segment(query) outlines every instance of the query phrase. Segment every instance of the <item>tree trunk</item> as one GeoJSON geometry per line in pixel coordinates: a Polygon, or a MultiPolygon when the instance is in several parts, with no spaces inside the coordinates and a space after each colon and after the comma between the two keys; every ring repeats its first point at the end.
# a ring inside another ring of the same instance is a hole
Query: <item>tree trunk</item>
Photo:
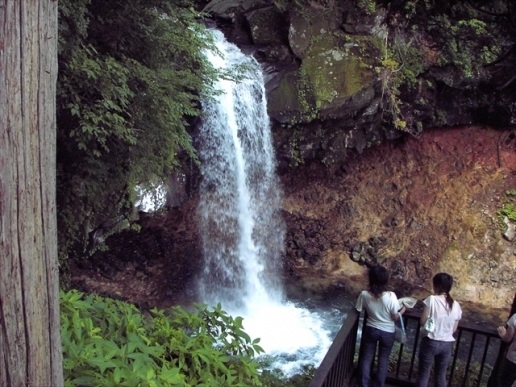
{"type": "Polygon", "coordinates": [[[0,365],[0,386],[63,386],[62,355],[59,320],[59,298],[55,193],[56,113],[55,101],[57,72],[57,0],[0,0],[0,365]]]}

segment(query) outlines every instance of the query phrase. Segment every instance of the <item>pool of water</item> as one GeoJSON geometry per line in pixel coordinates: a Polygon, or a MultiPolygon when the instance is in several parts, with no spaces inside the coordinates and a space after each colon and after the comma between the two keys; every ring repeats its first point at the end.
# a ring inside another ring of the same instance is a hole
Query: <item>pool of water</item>
{"type": "Polygon", "coordinates": [[[253,338],[260,338],[260,345],[264,348],[266,357],[271,361],[270,369],[278,369],[288,376],[301,372],[304,366],[310,365],[317,367],[323,359],[346,317],[348,312],[353,305],[353,301],[341,290],[334,290],[320,294],[295,289],[291,289],[284,303],[273,305],[259,305],[250,313],[244,316],[244,330],[253,338]]]}

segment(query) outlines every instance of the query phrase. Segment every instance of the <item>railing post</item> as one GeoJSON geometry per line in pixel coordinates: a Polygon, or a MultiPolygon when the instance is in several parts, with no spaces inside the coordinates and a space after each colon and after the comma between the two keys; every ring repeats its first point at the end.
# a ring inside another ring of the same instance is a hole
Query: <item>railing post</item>
{"type": "MultiPolygon", "coordinates": [[[[500,366],[505,356],[509,343],[502,341],[500,347],[496,362],[494,366],[488,382],[488,387],[495,387],[497,384],[498,375],[500,366]]],[[[515,294],[509,315],[509,319],[516,311],[516,292],[515,294]]]]}
{"type": "MultiPolygon", "coordinates": [[[[362,346],[363,338],[363,334],[364,328],[366,325],[367,320],[368,316],[367,317],[367,312],[364,308],[364,315],[362,323],[361,332],[362,332],[359,344],[359,351],[357,365],[357,375],[360,379],[361,378],[359,365],[360,365],[363,355],[363,344],[362,346]]],[[[360,321],[359,319],[359,323],[360,325],[360,321]]]]}
{"type": "Polygon", "coordinates": [[[314,376],[310,382],[309,387],[338,387],[350,385],[350,381],[355,377],[355,371],[353,366],[354,360],[354,356],[356,349],[357,335],[360,319],[360,313],[355,309],[351,309],[342,326],[330,347],[326,355],[317,369],[314,376]]]}

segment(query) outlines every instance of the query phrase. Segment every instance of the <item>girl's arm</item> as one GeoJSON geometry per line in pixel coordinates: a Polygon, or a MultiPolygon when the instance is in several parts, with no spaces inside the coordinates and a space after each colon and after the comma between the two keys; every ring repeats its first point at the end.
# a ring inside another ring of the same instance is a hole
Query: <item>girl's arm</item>
{"type": "Polygon", "coordinates": [[[358,297],[355,305],[355,309],[359,312],[362,312],[363,306],[363,297],[362,292],[361,292],[358,297]]]}
{"type": "Polygon", "coordinates": [[[420,317],[420,324],[423,325],[424,325],[427,320],[429,316],[429,308],[425,303],[424,309],[420,317]]]}
{"type": "Polygon", "coordinates": [[[407,309],[404,304],[401,309],[400,309],[394,313],[391,314],[391,318],[395,321],[397,321],[401,316],[403,314],[406,312],[407,309]]]}
{"type": "Polygon", "coordinates": [[[508,342],[512,341],[515,331],[514,327],[510,326],[501,326],[497,328],[497,331],[500,337],[503,341],[508,342]]]}

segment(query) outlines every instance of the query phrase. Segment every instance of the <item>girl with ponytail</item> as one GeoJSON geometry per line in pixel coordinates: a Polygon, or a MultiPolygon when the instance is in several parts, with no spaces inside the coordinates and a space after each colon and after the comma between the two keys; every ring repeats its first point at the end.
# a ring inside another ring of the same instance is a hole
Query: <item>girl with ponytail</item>
{"type": "Polygon", "coordinates": [[[443,387],[447,386],[446,379],[446,370],[452,354],[453,344],[455,340],[453,335],[457,328],[462,315],[462,311],[458,302],[451,297],[450,292],[453,285],[453,279],[448,273],[438,273],[433,278],[433,288],[434,294],[424,300],[424,309],[420,319],[422,327],[432,312],[432,317],[435,322],[435,326],[434,330],[421,340],[419,352],[419,366],[417,387],[427,387],[430,374],[434,361],[436,366],[434,374],[434,387],[443,387]]]}

